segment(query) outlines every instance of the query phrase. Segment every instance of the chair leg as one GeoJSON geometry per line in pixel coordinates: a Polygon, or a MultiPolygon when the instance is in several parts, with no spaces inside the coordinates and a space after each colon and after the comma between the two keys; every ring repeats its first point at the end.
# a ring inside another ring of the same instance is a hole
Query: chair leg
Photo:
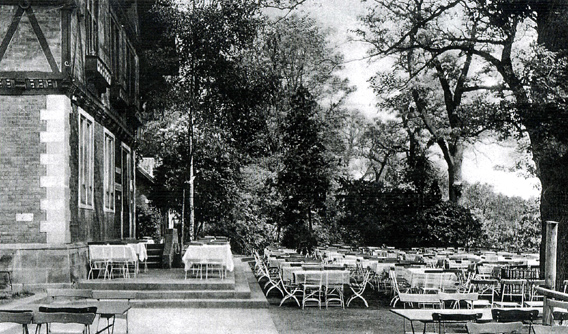
{"type": "Polygon", "coordinates": [[[364,303],[367,308],[368,306],[368,304],[364,297],[356,292],[355,293],[355,294],[349,298],[348,302],[347,303],[347,307],[349,307],[350,303],[354,300],[358,298],[360,298],[364,303]]]}
{"type": "Polygon", "coordinates": [[[265,295],[268,296],[269,292],[273,289],[276,288],[283,296],[284,294],[280,288],[279,286],[273,284],[268,290],[267,290],[265,295]]]}
{"type": "Polygon", "coordinates": [[[286,295],[281,301],[279,306],[282,306],[285,301],[292,298],[293,299],[295,300],[299,308],[301,305],[299,301],[295,295],[291,294],[288,295],[286,295]]]}

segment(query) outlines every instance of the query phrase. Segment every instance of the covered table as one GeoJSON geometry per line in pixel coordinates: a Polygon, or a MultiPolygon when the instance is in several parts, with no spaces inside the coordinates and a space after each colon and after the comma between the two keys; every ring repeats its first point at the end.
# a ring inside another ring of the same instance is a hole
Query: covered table
{"type": "Polygon", "coordinates": [[[182,259],[184,263],[185,271],[189,270],[196,261],[206,262],[211,260],[216,261],[220,261],[223,266],[229,271],[234,271],[234,264],[229,243],[224,243],[222,244],[216,244],[188,245],[188,246],[182,259]]]}
{"type": "Polygon", "coordinates": [[[123,276],[125,278],[129,277],[129,266],[134,266],[134,274],[137,275],[138,261],[138,256],[134,247],[127,244],[105,244],[101,245],[89,245],[89,261],[91,268],[89,273],[89,277],[92,277],[92,271],[95,270],[104,271],[104,278],[108,277],[111,278],[114,271],[119,271],[123,276]]]}
{"type": "Polygon", "coordinates": [[[422,268],[402,268],[402,274],[403,276],[413,289],[430,288],[435,288],[443,291],[447,288],[455,287],[458,280],[456,274],[453,272],[449,272],[441,270],[422,268]]]}
{"type": "Polygon", "coordinates": [[[132,248],[135,252],[138,257],[139,261],[143,262],[146,261],[147,257],[147,254],[146,243],[139,242],[137,243],[128,243],[128,246],[132,248]]]}

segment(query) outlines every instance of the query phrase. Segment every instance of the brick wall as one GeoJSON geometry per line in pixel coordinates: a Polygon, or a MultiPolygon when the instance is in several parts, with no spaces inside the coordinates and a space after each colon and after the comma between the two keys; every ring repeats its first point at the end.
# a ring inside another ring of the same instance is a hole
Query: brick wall
{"type": "MultiPolygon", "coordinates": [[[[0,64],[0,71],[17,71],[23,68],[29,71],[36,71],[51,72],[50,67],[42,50],[38,40],[29,21],[28,15],[24,14],[0,64]]],[[[43,33],[60,70],[61,68],[61,10],[57,7],[33,6],[34,14],[43,33]]],[[[0,39],[4,38],[14,15],[18,7],[13,5],[4,5],[0,7],[0,39]]]]}
{"type": "Polygon", "coordinates": [[[45,152],[45,144],[40,143],[40,132],[46,128],[40,119],[40,111],[46,107],[46,96],[0,96],[0,238],[0,243],[46,243],[46,234],[40,232],[40,222],[46,218],[40,208],[41,201],[45,196],[45,189],[40,188],[40,179],[46,172],[40,161],[40,155],[45,152]]]}

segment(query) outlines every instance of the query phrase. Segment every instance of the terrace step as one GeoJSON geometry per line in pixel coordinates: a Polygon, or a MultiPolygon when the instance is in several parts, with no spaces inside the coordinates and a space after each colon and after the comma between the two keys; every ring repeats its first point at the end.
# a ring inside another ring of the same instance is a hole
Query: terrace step
{"type": "Polygon", "coordinates": [[[162,266],[162,256],[164,249],[164,244],[148,244],[146,245],[147,255],[148,257],[146,261],[146,266],[149,268],[155,269],[163,267],[162,266]]]}
{"type": "Polygon", "coordinates": [[[189,299],[185,300],[177,299],[173,299],[133,300],[132,303],[133,307],[146,308],[239,308],[243,309],[262,308],[268,308],[269,303],[265,300],[253,299],[189,299]]]}
{"type": "Polygon", "coordinates": [[[130,301],[134,307],[148,308],[152,307],[165,308],[268,308],[268,303],[257,282],[248,263],[238,258],[234,258],[235,267],[233,272],[228,272],[226,278],[200,279],[191,278],[186,280],[183,269],[149,269],[147,273],[140,273],[137,278],[104,280],[99,279],[91,280],[82,280],[77,284],[77,288],[111,291],[125,291],[134,292],[136,297],[130,301]]]}
{"type": "Polygon", "coordinates": [[[245,299],[250,298],[250,290],[238,291],[233,289],[231,290],[166,290],[158,291],[160,290],[150,291],[128,290],[122,290],[120,292],[131,293],[135,296],[134,299],[138,300],[178,300],[201,299],[245,299]]]}
{"type": "Polygon", "coordinates": [[[77,283],[77,288],[81,289],[102,290],[114,290],[157,291],[195,291],[208,290],[212,291],[225,290],[235,290],[235,284],[234,280],[217,281],[205,280],[201,282],[193,280],[185,282],[182,279],[178,281],[148,282],[143,281],[111,280],[83,280],[77,283]]]}

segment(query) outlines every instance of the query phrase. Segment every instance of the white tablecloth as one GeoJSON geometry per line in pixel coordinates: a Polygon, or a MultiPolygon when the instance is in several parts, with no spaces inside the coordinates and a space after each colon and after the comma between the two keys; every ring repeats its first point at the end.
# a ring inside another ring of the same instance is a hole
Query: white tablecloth
{"type": "Polygon", "coordinates": [[[126,261],[137,262],[138,257],[134,248],[129,245],[89,245],[90,259],[93,261],[126,261]]]}
{"type": "Polygon", "coordinates": [[[143,262],[147,259],[147,253],[146,244],[144,243],[135,243],[131,244],[128,244],[135,252],[137,255],[139,260],[143,262]]]}
{"type": "Polygon", "coordinates": [[[230,244],[226,244],[212,245],[211,244],[197,245],[189,245],[182,259],[184,263],[186,270],[190,268],[192,264],[194,259],[198,259],[203,261],[210,260],[221,260],[223,264],[228,271],[233,271],[234,267],[234,264],[230,247],[230,244]]]}
{"type": "Polygon", "coordinates": [[[322,279],[322,284],[326,286],[326,283],[333,284],[349,284],[350,274],[349,270],[303,270],[293,270],[292,273],[294,280],[297,284],[304,282],[305,274],[321,275],[322,279]]]}
{"type": "Polygon", "coordinates": [[[404,268],[403,275],[412,288],[421,288],[426,284],[431,285],[433,284],[438,286],[441,288],[453,286],[457,281],[457,277],[454,273],[450,272],[444,272],[440,270],[439,272],[434,272],[430,270],[425,270],[425,268],[404,268]]]}

